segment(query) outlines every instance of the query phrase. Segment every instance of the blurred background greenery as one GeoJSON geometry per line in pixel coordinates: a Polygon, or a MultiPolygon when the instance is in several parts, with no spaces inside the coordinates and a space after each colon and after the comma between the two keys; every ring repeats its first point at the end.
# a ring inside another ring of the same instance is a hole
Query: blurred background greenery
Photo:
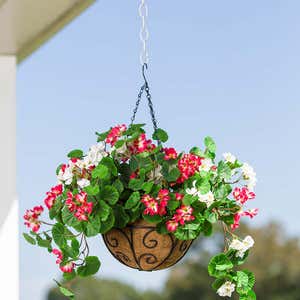
{"type": "MultiPolygon", "coordinates": [[[[200,238],[194,243],[183,262],[170,269],[170,273],[167,281],[162,291],[139,291],[129,285],[113,280],[93,278],[77,279],[65,284],[76,293],[76,300],[93,300],[95,299],[106,300],[184,300],[189,299],[198,300],[210,300],[221,299],[211,290],[210,283],[212,282],[207,273],[207,264],[209,259],[213,254],[221,249],[223,244],[223,235],[220,233],[208,242],[200,238]]],[[[257,281],[255,288],[257,295],[257,299],[270,300],[300,300],[300,239],[286,234],[284,229],[280,224],[273,222],[262,227],[250,228],[243,224],[240,229],[244,233],[240,236],[244,236],[246,232],[255,238],[256,243],[249,257],[246,267],[255,273],[257,281]]],[[[67,298],[61,295],[55,287],[48,294],[48,300],[66,300],[67,298]]]]}

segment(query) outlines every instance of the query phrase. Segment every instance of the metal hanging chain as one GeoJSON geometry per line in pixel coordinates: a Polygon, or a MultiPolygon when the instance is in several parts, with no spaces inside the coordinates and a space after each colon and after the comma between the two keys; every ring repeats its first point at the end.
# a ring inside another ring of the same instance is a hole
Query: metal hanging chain
{"type": "MultiPolygon", "coordinates": [[[[139,14],[141,18],[142,22],[140,33],[140,37],[142,44],[142,48],[140,56],[140,60],[142,67],[142,75],[144,80],[144,84],[142,85],[138,94],[138,97],[131,121],[131,126],[134,122],[141,100],[142,96],[145,90],[147,99],[154,130],[155,132],[158,128],[157,123],[153,106],[152,97],[150,91],[149,84],[146,77],[145,72],[148,68],[149,56],[147,49],[147,42],[149,38],[149,32],[146,25],[146,19],[148,16],[148,7],[144,0],[141,0],[139,8],[139,14]]],[[[160,141],[157,142],[160,144],[160,141]]]]}
{"type": "Polygon", "coordinates": [[[148,105],[150,112],[151,118],[153,125],[154,131],[156,131],[158,127],[157,123],[158,123],[156,118],[152,100],[152,97],[150,93],[149,83],[148,82],[145,73],[146,68],[147,70],[147,66],[145,63],[142,67],[142,75],[144,80],[144,84],[142,85],[138,94],[138,98],[136,102],[136,105],[133,112],[133,116],[131,118],[131,125],[134,123],[136,116],[141,100],[144,90],[146,93],[146,97],[148,101],[148,105]]]}
{"type": "Polygon", "coordinates": [[[139,16],[141,17],[141,21],[140,38],[142,45],[142,49],[140,55],[140,62],[142,66],[149,63],[149,54],[147,50],[147,42],[149,38],[149,32],[147,27],[148,7],[145,1],[146,0],[141,0],[141,2],[139,6],[139,16]]]}
{"type": "Polygon", "coordinates": [[[145,88],[145,85],[143,85],[140,89],[139,93],[138,94],[138,99],[137,99],[135,108],[133,112],[133,116],[131,118],[131,126],[134,122],[136,117],[136,114],[138,110],[139,104],[140,104],[142,95],[145,88]]]}

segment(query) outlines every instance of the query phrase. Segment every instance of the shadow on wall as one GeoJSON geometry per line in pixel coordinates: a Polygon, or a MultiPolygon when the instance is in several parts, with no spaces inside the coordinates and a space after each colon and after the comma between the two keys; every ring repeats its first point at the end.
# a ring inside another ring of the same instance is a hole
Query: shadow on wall
{"type": "MultiPolygon", "coordinates": [[[[159,295],[154,291],[139,292],[130,286],[114,280],[102,280],[94,278],[78,279],[68,283],[69,287],[74,290],[77,300],[154,300],[185,300],[189,299],[198,300],[215,300],[220,299],[212,290],[210,286],[212,282],[207,273],[207,264],[212,254],[222,248],[223,238],[222,233],[216,235],[214,240],[218,249],[211,250],[212,248],[204,242],[201,238],[197,240],[193,247],[190,251],[189,258],[177,266],[172,268],[167,282],[163,291],[159,295]]],[[[284,232],[283,228],[278,223],[271,223],[259,228],[250,228],[244,225],[241,228],[241,232],[246,232],[254,237],[256,244],[250,255],[249,261],[244,267],[254,271],[257,280],[255,288],[257,295],[257,299],[270,300],[300,300],[300,266],[299,262],[300,252],[300,239],[288,236],[284,232]]],[[[52,289],[48,295],[48,300],[66,300],[67,298],[59,294],[58,289],[52,289]]]]}

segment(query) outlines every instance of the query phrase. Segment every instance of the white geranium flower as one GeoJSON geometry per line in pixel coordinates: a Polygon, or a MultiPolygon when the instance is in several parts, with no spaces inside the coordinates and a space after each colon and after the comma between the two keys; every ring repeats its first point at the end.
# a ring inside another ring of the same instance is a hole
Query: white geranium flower
{"type": "Polygon", "coordinates": [[[77,180],[77,185],[82,189],[85,187],[90,185],[90,181],[88,179],[82,178],[77,180]]]}
{"type": "Polygon", "coordinates": [[[193,196],[198,196],[198,192],[199,193],[196,187],[196,181],[193,181],[193,186],[192,188],[188,188],[186,189],[186,193],[193,196]]]}
{"type": "Polygon", "coordinates": [[[90,166],[91,165],[97,166],[102,159],[103,157],[107,156],[107,153],[105,151],[105,146],[104,142],[100,142],[100,143],[91,146],[89,151],[84,159],[84,162],[90,166]]]}
{"type": "Polygon", "coordinates": [[[230,281],[226,281],[217,291],[217,294],[222,297],[231,297],[232,294],[235,290],[235,284],[231,283],[230,281]]]}
{"type": "Polygon", "coordinates": [[[237,250],[236,256],[242,258],[243,258],[246,251],[253,247],[254,243],[254,241],[252,237],[251,236],[247,236],[243,241],[241,241],[237,239],[233,239],[230,245],[229,246],[230,249],[237,250]]]}
{"type": "Polygon", "coordinates": [[[243,239],[243,243],[247,249],[247,250],[253,247],[254,243],[255,243],[253,238],[250,236],[246,236],[244,240],[243,239]]]}
{"type": "Polygon", "coordinates": [[[199,167],[199,171],[206,171],[206,172],[210,171],[210,170],[213,165],[213,163],[211,159],[207,158],[206,158],[201,161],[201,165],[199,167]]]}
{"type": "Polygon", "coordinates": [[[231,164],[235,163],[236,159],[236,157],[232,154],[228,152],[226,153],[224,153],[223,156],[226,162],[233,163],[231,164]]]}
{"type": "Polygon", "coordinates": [[[201,194],[201,193],[196,187],[196,181],[193,181],[193,186],[192,188],[188,188],[185,190],[187,194],[194,196],[197,196],[199,201],[202,202],[206,203],[207,207],[208,207],[213,203],[215,199],[213,194],[210,190],[209,192],[205,194],[201,194]]]}
{"type": "Polygon", "coordinates": [[[248,163],[244,163],[241,168],[242,172],[242,174],[245,180],[248,180],[247,188],[248,186],[249,190],[253,190],[253,189],[255,186],[257,181],[256,176],[256,174],[253,168],[248,163]]]}
{"type": "Polygon", "coordinates": [[[214,195],[210,190],[208,193],[204,194],[198,193],[199,201],[202,202],[206,203],[207,207],[210,207],[214,201],[215,200],[214,195]]]}
{"type": "Polygon", "coordinates": [[[62,169],[58,172],[57,178],[60,183],[65,183],[63,184],[70,185],[72,183],[73,177],[72,168],[68,167],[63,171],[62,169]]]}

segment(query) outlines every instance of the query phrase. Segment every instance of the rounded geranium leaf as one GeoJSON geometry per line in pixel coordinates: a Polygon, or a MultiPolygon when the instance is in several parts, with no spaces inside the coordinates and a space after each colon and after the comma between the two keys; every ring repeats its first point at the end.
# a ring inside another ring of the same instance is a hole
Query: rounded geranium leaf
{"type": "Polygon", "coordinates": [[[168,140],[168,136],[167,132],[160,128],[159,128],[153,133],[152,138],[155,140],[160,140],[162,142],[166,142],[168,140]]]}
{"type": "Polygon", "coordinates": [[[225,254],[221,254],[214,256],[210,261],[208,267],[208,271],[210,276],[218,277],[221,276],[225,275],[227,272],[227,270],[229,270],[233,268],[233,264],[225,254]]]}
{"type": "Polygon", "coordinates": [[[101,199],[105,200],[108,203],[112,205],[113,205],[118,202],[119,198],[119,194],[116,188],[112,186],[107,185],[107,186],[103,187],[105,188],[101,191],[101,199]]]}
{"type": "Polygon", "coordinates": [[[138,204],[140,200],[140,196],[139,192],[133,192],[128,199],[125,204],[125,209],[130,209],[134,207],[138,204]]]}
{"type": "Polygon", "coordinates": [[[52,231],[52,233],[53,239],[57,246],[62,247],[64,247],[66,245],[67,241],[65,234],[65,228],[62,224],[58,223],[57,223],[53,226],[52,231]]]}
{"type": "Polygon", "coordinates": [[[77,149],[70,151],[67,156],[70,158],[82,158],[84,154],[82,150],[78,149],[77,149]]]}
{"type": "Polygon", "coordinates": [[[97,256],[87,256],[85,260],[85,265],[78,268],[77,272],[79,276],[84,277],[90,276],[95,274],[97,273],[99,269],[101,264],[97,256]]]}

